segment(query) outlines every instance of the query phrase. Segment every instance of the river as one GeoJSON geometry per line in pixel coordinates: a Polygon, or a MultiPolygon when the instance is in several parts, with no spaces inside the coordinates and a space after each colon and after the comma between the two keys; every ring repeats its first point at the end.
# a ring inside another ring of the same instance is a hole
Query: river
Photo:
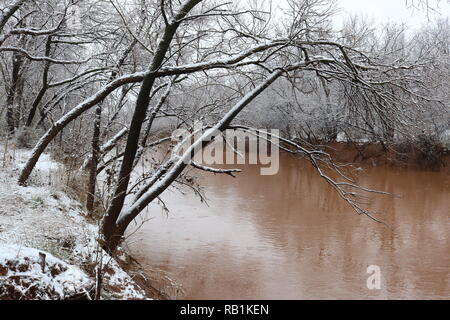
{"type": "Polygon", "coordinates": [[[150,206],[146,218],[151,219],[128,238],[127,243],[133,255],[149,270],[160,269],[182,286],[184,292],[176,297],[182,299],[450,299],[450,176],[446,173],[386,168],[370,168],[360,173],[359,181],[362,185],[394,193],[398,196],[374,196],[368,208],[380,213],[376,216],[388,224],[390,228],[354,213],[318,175],[306,161],[282,154],[279,174],[272,176],[261,176],[258,166],[240,166],[244,171],[235,177],[201,173],[200,180],[208,200],[208,205],[200,202],[198,197],[189,192],[167,191],[163,198],[170,211],[167,215],[156,205],[150,206]],[[382,289],[369,290],[366,283],[370,275],[367,268],[372,265],[379,266],[382,289]]]}

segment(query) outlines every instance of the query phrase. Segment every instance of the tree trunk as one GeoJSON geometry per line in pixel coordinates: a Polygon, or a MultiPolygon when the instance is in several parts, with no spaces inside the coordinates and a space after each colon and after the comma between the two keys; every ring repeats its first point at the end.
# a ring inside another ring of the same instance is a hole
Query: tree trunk
{"type": "MultiPolygon", "coordinates": [[[[28,127],[30,127],[32,123],[35,116],[36,111],[45,94],[48,89],[48,76],[50,65],[50,64],[47,60],[44,65],[44,68],[42,78],[42,86],[38,94],[34,100],[31,108],[28,115],[26,125],[28,127]]],[[[51,46],[51,42],[52,38],[50,35],[47,39],[46,43],[45,56],[50,57],[51,46]]]]}
{"type": "Polygon", "coordinates": [[[126,195],[131,173],[139,143],[142,126],[146,116],[150,98],[150,94],[156,78],[155,72],[161,67],[174,36],[180,24],[179,20],[185,17],[201,0],[188,0],[182,7],[180,11],[174,18],[173,22],[166,25],[163,37],[159,43],[158,47],[149,70],[150,71],[144,78],[136,103],[130,127],[124,155],[119,175],[118,182],[113,199],[104,220],[102,232],[104,237],[105,245],[105,250],[115,249],[120,241],[116,237],[122,237],[124,230],[117,230],[116,221],[123,207],[126,195]]]}
{"type": "Polygon", "coordinates": [[[89,178],[87,195],[86,206],[88,212],[90,216],[93,216],[95,207],[96,182],[98,162],[100,151],[99,141],[100,137],[100,130],[101,122],[102,106],[103,105],[99,104],[96,109],[95,117],[93,134],[92,143],[92,156],[90,166],[89,178]]]}
{"type": "Polygon", "coordinates": [[[7,94],[7,111],[6,116],[8,131],[10,134],[14,134],[17,124],[17,112],[15,104],[16,100],[16,95],[20,79],[20,69],[22,65],[23,60],[20,54],[14,53],[12,57],[12,71],[11,84],[7,94]]]}

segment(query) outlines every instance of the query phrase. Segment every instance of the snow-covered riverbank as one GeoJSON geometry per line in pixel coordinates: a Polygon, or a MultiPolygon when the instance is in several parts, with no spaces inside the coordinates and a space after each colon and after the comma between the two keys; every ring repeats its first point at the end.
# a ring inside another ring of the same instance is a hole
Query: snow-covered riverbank
{"type": "Polygon", "coordinates": [[[57,183],[58,174],[63,174],[64,168],[47,155],[42,156],[28,187],[18,186],[17,179],[21,167],[29,156],[29,151],[0,144],[0,299],[16,298],[33,299],[92,298],[96,287],[96,271],[101,260],[103,268],[103,282],[102,299],[145,299],[145,293],[119,265],[116,261],[99,248],[96,240],[98,236],[98,226],[89,222],[86,218],[83,205],[68,196],[57,183]],[[55,265],[59,270],[55,272],[55,265]]]}

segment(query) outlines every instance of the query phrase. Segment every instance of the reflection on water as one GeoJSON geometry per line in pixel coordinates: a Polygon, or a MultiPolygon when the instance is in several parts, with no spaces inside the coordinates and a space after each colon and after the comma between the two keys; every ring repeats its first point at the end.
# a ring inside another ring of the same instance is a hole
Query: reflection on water
{"type": "Polygon", "coordinates": [[[368,169],[359,180],[364,185],[402,195],[402,197],[378,196],[371,203],[371,210],[384,213],[379,217],[393,227],[393,231],[351,211],[307,163],[282,154],[280,172],[275,176],[260,176],[258,166],[243,166],[244,171],[235,179],[227,176],[206,174],[201,178],[208,200],[209,207],[190,194],[183,195],[175,191],[168,191],[163,198],[171,211],[167,217],[155,206],[150,208],[149,215],[152,219],[127,240],[131,250],[143,264],[167,271],[172,278],[181,283],[186,294],[179,298],[198,299],[415,299],[450,299],[450,192],[450,179],[449,174],[380,168],[368,169]],[[367,290],[367,268],[370,264],[381,267],[382,290],[367,290]]]}

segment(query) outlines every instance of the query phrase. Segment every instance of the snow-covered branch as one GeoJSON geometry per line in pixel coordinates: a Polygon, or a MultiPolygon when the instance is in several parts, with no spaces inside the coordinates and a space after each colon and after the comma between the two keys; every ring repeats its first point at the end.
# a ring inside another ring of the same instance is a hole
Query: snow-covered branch
{"type": "Polygon", "coordinates": [[[240,169],[229,169],[213,168],[208,166],[202,165],[193,161],[191,161],[190,165],[197,169],[207,172],[217,174],[224,174],[232,176],[230,177],[235,177],[234,173],[239,173],[243,171],[240,169]]]}
{"type": "Polygon", "coordinates": [[[82,64],[87,62],[91,60],[93,58],[89,58],[81,61],[71,60],[63,60],[55,59],[45,56],[35,56],[30,53],[26,50],[22,48],[15,47],[11,47],[5,46],[7,47],[0,47],[0,52],[4,51],[5,52],[17,52],[22,54],[26,56],[29,60],[34,61],[43,61],[50,62],[56,64],[82,64]]]}

